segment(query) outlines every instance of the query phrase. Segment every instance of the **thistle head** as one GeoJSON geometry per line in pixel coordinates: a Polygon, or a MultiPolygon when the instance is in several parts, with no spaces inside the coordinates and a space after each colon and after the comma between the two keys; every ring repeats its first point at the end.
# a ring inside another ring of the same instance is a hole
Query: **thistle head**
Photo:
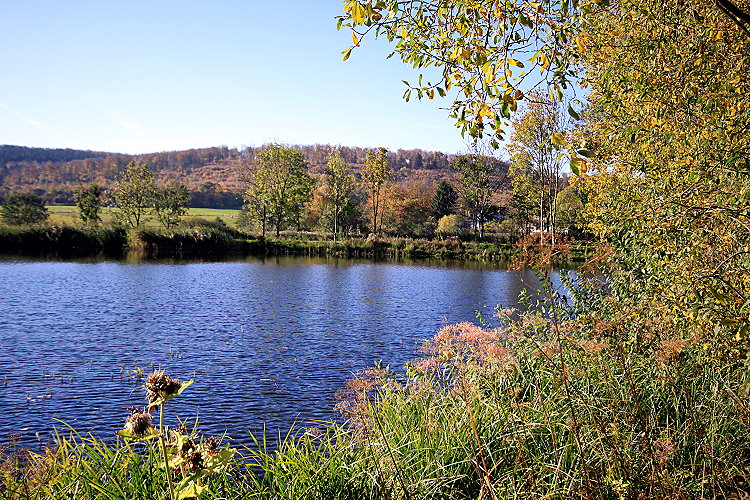
{"type": "Polygon", "coordinates": [[[133,408],[130,415],[125,420],[125,428],[133,434],[137,436],[144,436],[152,427],[152,417],[150,413],[141,410],[137,408],[133,408]]]}
{"type": "Polygon", "coordinates": [[[150,404],[160,399],[164,399],[177,394],[182,384],[180,381],[171,377],[163,370],[156,370],[150,374],[149,374],[144,385],[146,392],[146,399],[150,404]]]}

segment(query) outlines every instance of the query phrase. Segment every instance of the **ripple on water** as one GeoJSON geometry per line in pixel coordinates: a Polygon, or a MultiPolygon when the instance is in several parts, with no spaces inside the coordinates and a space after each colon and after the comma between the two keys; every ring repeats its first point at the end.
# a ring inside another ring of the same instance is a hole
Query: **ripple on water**
{"type": "Polygon", "coordinates": [[[58,418],[80,430],[108,436],[121,427],[128,407],[145,403],[134,372],[161,366],[180,379],[197,378],[196,383],[172,405],[168,415],[200,419],[201,429],[208,434],[224,434],[246,441],[247,431],[258,433],[265,428],[272,434],[312,420],[335,420],[333,394],[352,373],[378,360],[397,368],[413,357],[415,347],[445,323],[474,319],[476,307],[487,313],[496,305],[514,305],[524,280],[533,281],[533,274],[489,269],[484,270],[339,261],[330,263],[306,259],[187,264],[151,264],[43,262],[0,262],[0,410],[0,440],[22,429],[25,436],[49,439],[58,418]]]}

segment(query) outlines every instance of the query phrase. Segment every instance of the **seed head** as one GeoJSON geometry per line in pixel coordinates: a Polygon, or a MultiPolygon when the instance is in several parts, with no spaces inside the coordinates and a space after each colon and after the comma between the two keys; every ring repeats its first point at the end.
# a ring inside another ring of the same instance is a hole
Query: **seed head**
{"type": "Polygon", "coordinates": [[[131,413],[125,420],[126,424],[125,426],[129,431],[138,436],[144,435],[151,427],[152,421],[152,415],[137,408],[131,409],[131,413]]]}
{"type": "Polygon", "coordinates": [[[149,374],[144,385],[146,392],[146,400],[152,403],[158,399],[167,397],[176,394],[181,386],[181,382],[178,380],[171,377],[163,370],[157,370],[149,374]]]}
{"type": "Polygon", "coordinates": [[[202,454],[199,452],[193,452],[188,455],[185,459],[185,467],[189,472],[194,472],[203,468],[204,463],[202,454]]]}
{"type": "Polygon", "coordinates": [[[204,440],[203,445],[206,450],[210,453],[215,453],[220,443],[220,439],[215,437],[209,437],[204,440]]]}

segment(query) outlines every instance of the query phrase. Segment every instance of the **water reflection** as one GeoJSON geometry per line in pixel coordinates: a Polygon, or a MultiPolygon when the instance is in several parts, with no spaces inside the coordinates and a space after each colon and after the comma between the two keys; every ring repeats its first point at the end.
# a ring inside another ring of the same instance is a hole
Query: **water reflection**
{"type": "Polygon", "coordinates": [[[376,263],[330,259],[273,258],[219,263],[154,263],[5,261],[0,263],[0,376],[7,384],[0,384],[0,440],[13,431],[48,438],[56,419],[64,420],[84,432],[91,430],[108,437],[121,426],[128,407],[145,403],[135,373],[161,366],[180,379],[196,378],[196,382],[172,407],[182,418],[199,416],[202,430],[246,441],[247,431],[261,432],[264,427],[273,433],[307,421],[335,419],[333,394],[350,374],[379,360],[398,368],[412,357],[415,348],[445,323],[475,319],[475,308],[488,315],[497,304],[513,305],[525,281],[533,283],[533,273],[518,273],[489,268],[464,268],[443,265],[376,263]]]}

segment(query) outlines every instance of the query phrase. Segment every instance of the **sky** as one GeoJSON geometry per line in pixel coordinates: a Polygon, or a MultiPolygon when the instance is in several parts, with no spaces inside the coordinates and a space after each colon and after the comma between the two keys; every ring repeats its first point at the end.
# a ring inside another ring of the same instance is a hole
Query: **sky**
{"type": "Polygon", "coordinates": [[[466,143],[448,115],[449,100],[403,101],[404,80],[416,81],[417,73],[396,58],[385,59],[390,51],[386,40],[367,40],[344,62],[340,53],[352,44],[349,30],[337,31],[334,17],[343,10],[340,0],[126,0],[0,0],[0,144],[40,147],[85,149],[133,154],[225,145],[231,147],[258,146],[272,142],[291,144],[321,144],[430,150],[451,153],[466,151],[466,143]]]}

